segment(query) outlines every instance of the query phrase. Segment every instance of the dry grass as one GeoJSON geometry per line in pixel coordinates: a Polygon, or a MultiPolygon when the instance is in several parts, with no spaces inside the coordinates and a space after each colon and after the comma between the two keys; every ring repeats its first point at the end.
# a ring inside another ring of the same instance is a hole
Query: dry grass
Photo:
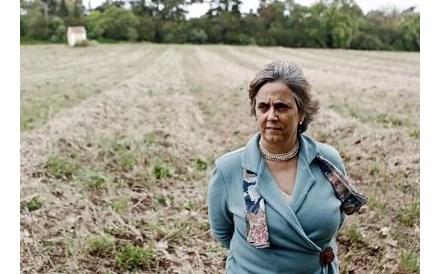
{"type": "Polygon", "coordinates": [[[419,53],[406,53],[218,46],[128,45],[100,45],[93,47],[71,49],[61,45],[21,46],[21,273],[223,273],[226,252],[211,238],[207,218],[206,191],[213,159],[244,144],[257,128],[249,114],[246,90],[248,81],[261,65],[273,59],[288,59],[301,64],[321,102],[322,108],[319,118],[311,125],[309,135],[333,145],[342,153],[348,173],[362,191],[370,197],[367,214],[349,217],[338,237],[342,273],[419,273],[419,158],[419,53]]]}

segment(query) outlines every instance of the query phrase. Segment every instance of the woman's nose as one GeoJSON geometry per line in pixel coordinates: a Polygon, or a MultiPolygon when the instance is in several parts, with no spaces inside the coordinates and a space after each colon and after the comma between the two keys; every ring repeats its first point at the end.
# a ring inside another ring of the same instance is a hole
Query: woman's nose
{"type": "Polygon", "coordinates": [[[268,120],[271,121],[277,121],[278,119],[278,117],[276,115],[275,110],[272,106],[268,111],[268,120]]]}

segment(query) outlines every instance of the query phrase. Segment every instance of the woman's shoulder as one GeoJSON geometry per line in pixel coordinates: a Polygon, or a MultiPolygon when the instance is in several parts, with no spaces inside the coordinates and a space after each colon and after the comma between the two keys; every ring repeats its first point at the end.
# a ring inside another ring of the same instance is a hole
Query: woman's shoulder
{"type": "Polygon", "coordinates": [[[243,147],[227,153],[219,157],[215,160],[216,165],[219,166],[224,166],[235,165],[240,164],[241,166],[241,161],[242,153],[244,149],[244,147],[243,147]]]}
{"type": "Polygon", "coordinates": [[[231,181],[233,177],[238,176],[242,176],[242,156],[243,148],[238,149],[225,154],[221,156],[215,160],[215,168],[227,181],[231,181]]]}
{"type": "Polygon", "coordinates": [[[316,142],[319,148],[319,150],[324,157],[341,160],[341,157],[339,151],[331,145],[326,143],[318,142],[316,142]]]}
{"type": "Polygon", "coordinates": [[[331,145],[330,144],[318,141],[314,138],[308,135],[302,133],[302,137],[310,144],[312,148],[317,149],[319,153],[323,155],[324,157],[335,158],[340,158],[340,155],[337,149],[336,149],[331,145]]]}
{"type": "Polygon", "coordinates": [[[345,166],[342,158],[338,150],[336,149],[332,146],[326,143],[318,142],[317,141],[318,148],[319,146],[319,151],[323,156],[337,167],[345,174],[345,166]]]}
{"type": "Polygon", "coordinates": [[[316,144],[318,151],[318,153],[331,162],[339,168],[344,169],[343,159],[342,158],[339,151],[334,147],[330,144],[318,141],[317,141],[309,136],[306,137],[316,144]]]}

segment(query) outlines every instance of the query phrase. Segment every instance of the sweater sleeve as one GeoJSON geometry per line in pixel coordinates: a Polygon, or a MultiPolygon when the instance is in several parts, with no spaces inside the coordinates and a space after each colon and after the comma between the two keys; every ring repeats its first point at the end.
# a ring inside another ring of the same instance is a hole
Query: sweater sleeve
{"type": "Polygon", "coordinates": [[[216,165],[213,170],[209,184],[208,189],[208,210],[209,222],[213,236],[224,246],[229,249],[231,239],[233,234],[234,228],[233,218],[230,212],[227,204],[228,198],[227,190],[224,178],[223,177],[217,164],[216,165]]]}

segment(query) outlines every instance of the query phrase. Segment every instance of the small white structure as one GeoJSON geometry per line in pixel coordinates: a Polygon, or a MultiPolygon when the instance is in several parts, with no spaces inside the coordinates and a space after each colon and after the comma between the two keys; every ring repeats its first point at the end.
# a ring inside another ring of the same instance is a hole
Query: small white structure
{"type": "Polygon", "coordinates": [[[86,31],[84,27],[85,26],[69,26],[67,30],[67,35],[68,45],[72,47],[82,41],[87,40],[86,31]]]}

